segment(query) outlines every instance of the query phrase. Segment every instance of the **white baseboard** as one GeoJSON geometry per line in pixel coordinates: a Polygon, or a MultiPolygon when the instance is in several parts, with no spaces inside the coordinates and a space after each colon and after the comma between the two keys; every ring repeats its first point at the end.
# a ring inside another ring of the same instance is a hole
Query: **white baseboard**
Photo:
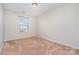
{"type": "Polygon", "coordinates": [[[72,45],[70,45],[66,43],[59,41],[52,39],[39,35],[37,36],[40,38],[41,38],[51,41],[64,45],[75,49],[79,49],[79,47],[72,45]]]}
{"type": "Polygon", "coordinates": [[[35,36],[31,36],[27,37],[23,37],[12,39],[6,39],[3,41],[6,41],[17,40],[26,38],[37,37],[35,36]]]}

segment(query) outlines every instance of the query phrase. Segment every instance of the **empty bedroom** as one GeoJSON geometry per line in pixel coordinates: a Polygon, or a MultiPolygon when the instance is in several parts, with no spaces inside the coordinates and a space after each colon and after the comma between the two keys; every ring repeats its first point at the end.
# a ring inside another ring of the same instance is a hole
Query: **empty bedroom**
{"type": "Polygon", "coordinates": [[[79,3],[0,3],[0,28],[1,26],[0,33],[0,51],[1,55],[78,55],[79,53],[79,3]]]}

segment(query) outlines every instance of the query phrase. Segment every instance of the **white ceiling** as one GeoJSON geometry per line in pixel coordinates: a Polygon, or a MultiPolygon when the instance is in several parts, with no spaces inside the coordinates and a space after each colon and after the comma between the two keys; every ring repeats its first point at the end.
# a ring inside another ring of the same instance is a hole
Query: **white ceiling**
{"type": "Polygon", "coordinates": [[[37,7],[33,7],[32,4],[33,3],[5,3],[3,4],[5,9],[7,10],[11,10],[12,11],[21,13],[23,10],[25,14],[26,12],[27,15],[34,16],[38,16],[54,8],[62,5],[63,4],[57,3],[38,3],[38,6],[37,7]]]}

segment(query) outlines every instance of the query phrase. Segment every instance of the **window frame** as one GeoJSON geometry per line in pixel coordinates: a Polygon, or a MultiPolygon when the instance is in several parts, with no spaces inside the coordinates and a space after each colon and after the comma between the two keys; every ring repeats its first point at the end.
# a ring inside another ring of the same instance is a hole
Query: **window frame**
{"type": "Polygon", "coordinates": [[[29,17],[27,16],[19,16],[19,32],[24,32],[22,33],[27,32],[28,32],[28,22],[29,17]],[[20,27],[24,25],[20,25],[21,18],[20,17],[26,18],[26,23],[27,21],[26,25],[27,24],[26,26],[25,24],[26,28],[25,30],[21,30],[23,29],[20,27]]]}

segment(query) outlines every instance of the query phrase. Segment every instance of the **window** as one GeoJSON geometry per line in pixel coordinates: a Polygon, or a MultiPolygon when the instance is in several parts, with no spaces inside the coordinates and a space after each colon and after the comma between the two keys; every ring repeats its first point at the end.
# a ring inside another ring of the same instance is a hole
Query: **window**
{"type": "Polygon", "coordinates": [[[28,28],[28,17],[21,16],[20,15],[19,20],[20,32],[27,32],[28,28]]]}

